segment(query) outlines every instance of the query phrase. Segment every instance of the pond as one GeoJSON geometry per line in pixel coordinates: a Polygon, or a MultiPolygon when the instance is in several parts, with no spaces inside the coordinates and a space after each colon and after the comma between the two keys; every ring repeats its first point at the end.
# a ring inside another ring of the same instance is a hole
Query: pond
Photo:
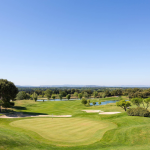
{"type": "MultiPolygon", "coordinates": [[[[101,104],[98,103],[100,102],[95,102],[97,103],[94,105],[105,105],[111,103],[115,103],[119,101],[117,100],[112,100],[114,101],[111,100],[109,101],[107,101],[101,102],[101,104]]],[[[93,106],[93,103],[90,103],[90,106],[93,106]]]]}
{"type": "MultiPolygon", "coordinates": [[[[45,102],[46,101],[60,101],[60,99],[54,99],[56,100],[50,99],[51,100],[44,99],[45,102]]],[[[61,100],[64,101],[68,101],[68,99],[64,99],[61,100]]],[[[69,99],[70,100],[81,100],[79,99],[69,99]]],[[[37,101],[40,101],[38,102],[42,101],[44,100],[38,99],[37,101]]]]}

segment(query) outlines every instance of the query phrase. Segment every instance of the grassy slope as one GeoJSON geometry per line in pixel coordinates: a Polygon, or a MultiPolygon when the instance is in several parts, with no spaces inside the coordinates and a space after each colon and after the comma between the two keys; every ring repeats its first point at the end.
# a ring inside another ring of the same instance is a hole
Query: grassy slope
{"type": "Polygon", "coordinates": [[[77,149],[82,150],[86,149],[87,150],[95,149],[110,150],[131,150],[129,149],[136,150],[146,150],[150,149],[150,143],[149,145],[150,137],[150,118],[138,117],[132,117],[126,115],[121,108],[115,106],[115,104],[103,106],[98,106],[86,107],[80,104],[80,101],[58,102],[37,102],[35,103],[31,101],[18,101],[16,105],[25,107],[24,110],[18,110],[20,111],[31,112],[35,113],[56,114],[72,114],[74,118],[81,119],[81,118],[85,119],[89,119],[95,121],[108,121],[113,123],[119,126],[115,129],[110,130],[106,132],[101,140],[93,144],[85,146],[67,147],[58,147],[48,144],[48,140],[46,140],[36,133],[28,130],[10,126],[9,123],[16,120],[25,120],[23,119],[0,119],[0,149],[5,150],[9,149],[18,150],[20,149],[25,150],[47,149],[47,150],[51,149],[64,150],[75,150],[77,149]],[[115,115],[101,115],[81,112],[82,109],[100,109],[106,111],[106,110],[111,111],[122,111],[123,113],[115,115]]]}

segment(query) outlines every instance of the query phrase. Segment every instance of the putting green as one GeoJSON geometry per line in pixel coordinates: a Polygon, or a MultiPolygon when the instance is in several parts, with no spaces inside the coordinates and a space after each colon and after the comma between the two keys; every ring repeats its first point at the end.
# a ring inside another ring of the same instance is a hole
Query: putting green
{"type": "Polygon", "coordinates": [[[48,142],[51,144],[62,146],[67,146],[86,145],[91,144],[100,140],[105,132],[108,130],[115,128],[116,128],[116,125],[112,123],[108,122],[100,121],[95,121],[87,119],[79,118],[53,118],[55,119],[49,118],[35,118],[31,119],[24,119],[16,121],[10,123],[11,126],[17,127],[33,131],[37,133],[44,138],[50,141],[48,142]]]}

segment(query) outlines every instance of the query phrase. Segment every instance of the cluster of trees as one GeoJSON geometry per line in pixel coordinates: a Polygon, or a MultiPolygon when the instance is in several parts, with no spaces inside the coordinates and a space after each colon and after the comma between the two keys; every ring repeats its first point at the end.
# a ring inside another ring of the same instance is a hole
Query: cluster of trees
{"type": "Polygon", "coordinates": [[[146,109],[150,106],[150,98],[146,98],[146,99],[135,97],[137,98],[133,98],[129,101],[121,100],[115,104],[120,107],[122,107],[126,112],[126,110],[130,105],[131,107],[131,102],[132,104],[137,106],[137,108],[129,108],[127,112],[128,115],[133,116],[142,116],[146,117],[150,116],[150,112],[146,109]],[[140,106],[142,105],[143,107],[140,106]]]}
{"type": "Polygon", "coordinates": [[[4,79],[0,79],[0,113],[2,109],[1,108],[1,107],[6,108],[6,109],[11,107],[14,106],[14,103],[10,101],[13,100],[11,101],[15,100],[16,96],[18,92],[18,88],[14,85],[15,84],[11,82],[4,79]]]}

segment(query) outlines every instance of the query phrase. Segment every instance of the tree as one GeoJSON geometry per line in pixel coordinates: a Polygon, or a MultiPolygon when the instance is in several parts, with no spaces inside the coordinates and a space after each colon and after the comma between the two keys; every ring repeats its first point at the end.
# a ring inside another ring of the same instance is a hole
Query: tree
{"type": "Polygon", "coordinates": [[[62,100],[62,94],[59,94],[59,99],[62,100]]]}
{"type": "Polygon", "coordinates": [[[94,98],[97,98],[98,94],[97,90],[96,92],[95,90],[93,93],[94,98]]]}
{"type": "Polygon", "coordinates": [[[0,112],[2,112],[2,108],[1,107],[3,103],[2,99],[1,101],[0,99],[0,112]]]}
{"type": "Polygon", "coordinates": [[[47,89],[45,92],[45,94],[48,100],[51,98],[52,92],[51,90],[47,89]]]}
{"type": "Polygon", "coordinates": [[[78,97],[78,93],[76,92],[74,92],[74,96],[77,98],[78,97]]]}
{"type": "Polygon", "coordinates": [[[147,105],[146,110],[149,106],[150,102],[150,98],[146,98],[148,99],[144,99],[144,101],[147,105]]]}
{"type": "Polygon", "coordinates": [[[33,100],[35,100],[36,103],[38,96],[35,92],[34,92],[32,96],[33,100]]]}
{"type": "Polygon", "coordinates": [[[10,100],[15,100],[16,96],[18,92],[18,88],[14,85],[14,83],[9,81],[5,79],[0,79],[0,98],[4,103],[7,102],[8,102],[9,104],[10,100]]]}
{"type": "Polygon", "coordinates": [[[87,105],[90,106],[90,100],[91,99],[87,100],[87,105]]]}
{"type": "Polygon", "coordinates": [[[52,96],[52,97],[54,101],[56,96],[54,95],[52,95],[52,96]]]}
{"type": "Polygon", "coordinates": [[[87,92],[84,92],[84,98],[88,98],[89,96],[87,92]]]}
{"type": "Polygon", "coordinates": [[[70,98],[70,95],[69,93],[66,97],[69,101],[70,98]]]}
{"type": "Polygon", "coordinates": [[[22,91],[20,91],[17,95],[16,99],[18,100],[22,100],[27,98],[27,96],[26,92],[22,91]]]}
{"type": "Polygon", "coordinates": [[[46,92],[42,91],[42,99],[44,97],[45,93],[46,92]]]}
{"type": "Polygon", "coordinates": [[[102,99],[102,94],[100,93],[98,93],[100,99],[101,97],[102,99]]]}
{"type": "Polygon", "coordinates": [[[96,105],[96,102],[93,102],[93,105],[96,105]]]}
{"type": "Polygon", "coordinates": [[[132,98],[131,101],[133,104],[138,106],[139,108],[141,103],[142,104],[143,103],[143,99],[141,98],[132,98]]]}
{"type": "Polygon", "coordinates": [[[2,104],[2,108],[3,107],[6,109],[11,107],[10,103],[6,101],[2,104]]]}
{"type": "Polygon", "coordinates": [[[82,95],[82,93],[79,93],[78,96],[78,97],[81,101],[82,95]]]}
{"type": "Polygon", "coordinates": [[[106,90],[105,92],[105,96],[108,96],[106,97],[110,96],[110,94],[109,90],[106,90]]]}
{"type": "Polygon", "coordinates": [[[102,95],[102,98],[105,98],[106,96],[104,92],[102,95]]]}
{"type": "Polygon", "coordinates": [[[60,91],[59,93],[64,97],[68,94],[64,91],[60,91]]]}
{"type": "Polygon", "coordinates": [[[75,89],[71,89],[71,94],[74,94],[75,93],[75,89]]]}
{"type": "Polygon", "coordinates": [[[82,98],[81,103],[85,105],[87,104],[87,100],[84,98],[82,98]]]}
{"type": "Polygon", "coordinates": [[[126,112],[126,108],[132,105],[131,104],[129,101],[122,100],[118,102],[116,102],[116,104],[117,106],[123,108],[126,112]]]}
{"type": "Polygon", "coordinates": [[[101,102],[99,100],[99,105],[101,105],[101,102]]]}

